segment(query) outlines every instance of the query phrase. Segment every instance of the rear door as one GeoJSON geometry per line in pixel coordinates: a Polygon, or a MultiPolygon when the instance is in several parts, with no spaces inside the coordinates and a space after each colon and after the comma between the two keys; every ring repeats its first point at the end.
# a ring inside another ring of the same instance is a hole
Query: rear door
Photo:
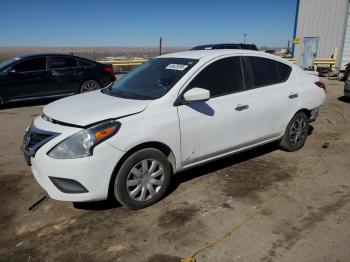
{"type": "Polygon", "coordinates": [[[275,138],[283,134],[286,126],[291,118],[297,110],[299,95],[297,91],[297,87],[294,82],[291,73],[292,69],[289,65],[267,58],[261,57],[247,56],[245,60],[248,72],[251,77],[250,88],[254,97],[255,111],[254,131],[256,139],[256,142],[264,141],[275,138]]]}
{"type": "Polygon", "coordinates": [[[52,84],[52,79],[50,70],[47,69],[47,59],[44,55],[43,57],[38,57],[25,59],[17,63],[9,69],[7,73],[8,75],[7,81],[8,81],[6,89],[8,98],[11,101],[27,99],[46,96],[50,93],[50,87],[52,84]]]}
{"type": "Polygon", "coordinates": [[[49,66],[52,72],[54,79],[54,85],[53,92],[56,94],[68,94],[75,93],[79,92],[81,82],[81,78],[83,70],[83,68],[78,66],[77,60],[73,57],[65,56],[51,56],[49,60],[49,66]]]}
{"type": "Polygon", "coordinates": [[[191,80],[185,91],[195,87],[203,88],[209,90],[211,95],[209,101],[186,103],[178,106],[178,112],[180,124],[181,136],[181,150],[183,165],[186,166],[196,162],[232,151],[249,144],[253,138],[252,134],[253,130],[254,110],[253,97],[246,92],[244,87],[243,70],[240,57],[226,57],[213,62],[208,65],[195,76],[191,80]]]}

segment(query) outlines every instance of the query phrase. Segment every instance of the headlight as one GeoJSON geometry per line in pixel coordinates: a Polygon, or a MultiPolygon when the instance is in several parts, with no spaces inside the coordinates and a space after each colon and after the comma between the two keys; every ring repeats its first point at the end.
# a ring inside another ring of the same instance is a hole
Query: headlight
{"type": "Polygon", "coordinates": [[[94,147],[105,140],[117,133],[121,124],[116,121],[109,121],[81,131],[69,137],[58,144],[54,148],[49,151],[48,155],[53,158],[62,159],[69,159],[87,157],[92,155],[94,147]]]}

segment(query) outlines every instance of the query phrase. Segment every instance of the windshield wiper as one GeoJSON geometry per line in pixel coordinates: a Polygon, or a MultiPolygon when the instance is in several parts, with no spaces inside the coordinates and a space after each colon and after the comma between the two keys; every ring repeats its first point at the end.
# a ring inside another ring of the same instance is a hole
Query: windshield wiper
{"type": "Polygon", "coordinates": [[[124,98],[136,99],[143,100],[152,100],[155,99],[150,97],[137,94],[132,94],[121,91],[110,91],[109,94],[112,95],[124,98]]]}

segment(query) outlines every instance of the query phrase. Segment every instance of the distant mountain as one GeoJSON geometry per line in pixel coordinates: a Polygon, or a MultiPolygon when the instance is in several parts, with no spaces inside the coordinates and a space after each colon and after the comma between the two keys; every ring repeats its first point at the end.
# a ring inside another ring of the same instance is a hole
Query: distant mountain
{"type": "MultiPolygon", "coordinates": [[[[150,58],[159,55],[159,49],[156,47],[0,47],[0,62],[9,58],[26,54],[39,53],[66,53],[64,54],[72,53],[75,55],[95,60],[102,60],[107,57],[118,57],[116,56],[131,57],[129,58],[135,57],[150,58]]],[[[168,53],[186,50],[190,48],[165,47],[162,49],[162,53],[168,53]]]]}

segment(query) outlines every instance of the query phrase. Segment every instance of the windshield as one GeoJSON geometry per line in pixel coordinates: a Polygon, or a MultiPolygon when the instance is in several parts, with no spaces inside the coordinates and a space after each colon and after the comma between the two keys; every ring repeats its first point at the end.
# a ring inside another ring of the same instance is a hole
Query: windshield
{"type": "Polygon", "coordinates": [[[126,98],[136,99],[153,100],[161,97],[169,91],[189,70],[198,60],[182,58],[156,58],[148,61],[131,71],[104,91],[104,92],[108,94],[126,98]]]}
{"type": "Polygon", "coordinates": [[[0,71],[2,71],[8,67],[9,65],[13,63],[13,62],[18,60],[18,58],[12,58],[7,60],[6,60],[0,63],[0,71]]]}

